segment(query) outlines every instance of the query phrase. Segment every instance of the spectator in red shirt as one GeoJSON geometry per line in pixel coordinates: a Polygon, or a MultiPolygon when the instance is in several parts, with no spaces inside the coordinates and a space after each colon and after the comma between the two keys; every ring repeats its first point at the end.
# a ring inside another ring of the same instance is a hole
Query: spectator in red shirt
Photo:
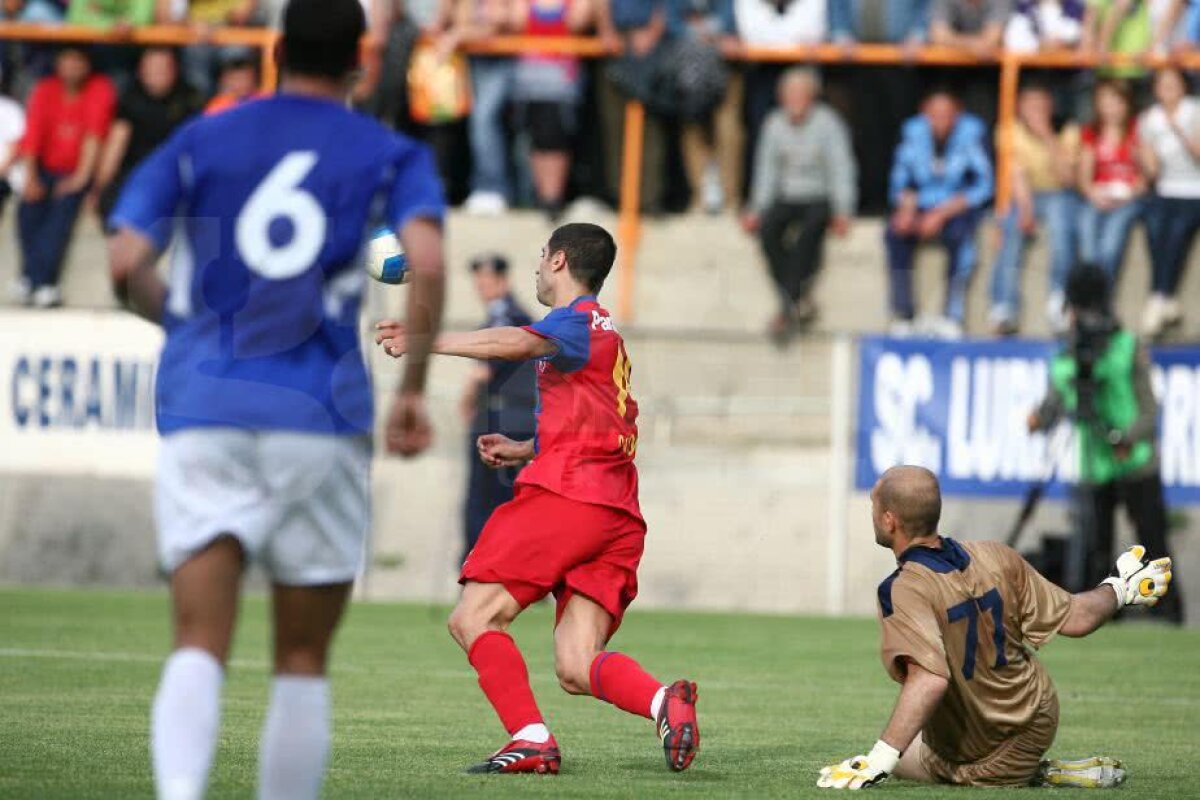
{"type": "Polygon", "coordinates": [[[71,234],[84,197],[96,170],[101,144],[112,122],[116,101],[115,87],[106,77],[92,73],[90,57],[83,49],[67,46],[56,55],[54,74],[37,82],[28,101],[26,132],[19,149],[27,174],[18,220],[23,276],[17,288],[20,301],[45,309],[62,304],[57,284],[71,234]]]}
{"type": "Polygon", "coordinates": [[[1106,79],[1097,84],[1094,97],[1095,121],[1082,129],[1079,188],[1085,200],[1079,222],[1081,260],[1101,266],[1109,276],[1111,285],[1115,285],[1133,227],[1141,216],[1147,183],[1138,160],[1138,138],[1130,88],[1118,79],[1106,79]]]}

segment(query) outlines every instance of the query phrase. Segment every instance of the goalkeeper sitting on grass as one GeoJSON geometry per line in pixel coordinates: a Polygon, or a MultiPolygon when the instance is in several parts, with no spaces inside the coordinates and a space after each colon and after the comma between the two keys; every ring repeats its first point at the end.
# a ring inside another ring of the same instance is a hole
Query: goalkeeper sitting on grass
{"type": "Polygon", "coordinates": [[[1133,547],[1119,558],[1113,575],[1095,589],[1072,595],[1047,581],[1013,549],[995,542],[957,542],[937,534],[942,505],[937,477],[923,468],[904,466],[886,471],[870,494],[876,542],[896,553],[899,568],[879,586],[883,663],[890,676],[903,687],[889,723],[871,752],[822,769],[817,783],[821,788],[856,789],[878,785],[891,774],[910,780],[981,786],[1043,785],[1104,788],[1120,785],[1126,777],[1121,762],[1104,756],[1075,761],[1043,761],[1043,756],[1054,740],[1059,718],[1058,696],[1046,670],[1026,647],[1039,648],[1057,634],[1080,638],[1093,632],[1127,605],[1153,606],[1166,592],[1171,578],[1171,559],[1145,560],[1143,547],[1133,547]]]}

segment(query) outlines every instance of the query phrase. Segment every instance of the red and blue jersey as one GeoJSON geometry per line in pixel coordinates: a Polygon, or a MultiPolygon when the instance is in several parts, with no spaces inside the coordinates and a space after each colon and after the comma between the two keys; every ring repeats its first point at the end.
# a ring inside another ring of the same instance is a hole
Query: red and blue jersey
{"type": "Polygon", "coordinates": [[[516,483],[534,485],[574,500],[617,508],[641,519],[638,497],[638,479],[634,459],[636,454],[638,406],[630,392],[631,366],[624,344],[608,311],[601,307],[594,296],[582,296],[566,307],[553,309],[544,319],[524,329],[556,344],[555,352],[538,362],[538,403],[534,459],[520,472],[516,483]]]}

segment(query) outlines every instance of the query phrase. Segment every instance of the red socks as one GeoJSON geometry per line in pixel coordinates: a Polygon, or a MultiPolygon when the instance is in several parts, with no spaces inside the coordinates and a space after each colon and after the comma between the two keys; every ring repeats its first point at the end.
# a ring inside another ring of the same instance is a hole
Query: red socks
{"type": "Polygon", "coordinates": [[[468,660],[477,673],[480,687],[491,703],[508,733],[512,735],[527,725],[544,722],[530,686],[527,668],[522,656],[510,635],[499,631],[488,631],[478,637],[468,651],[468,660]]]}
{"type": "MultiPolygon", "coordinates": [[[[477,673],[479,684],[509,734],[513,735],[528,725],[544,722],[530,686],[527,668],[522,656],[510,635],[499,631],[488,631],[477,638],[468,651],[468,660],[477,673]]],[[[629,657],[617,652],[601,652],[594,660],[590,669],[590,686],[593,696],[632,714],[652,719],[651,706],[663,684],[643,670],[639,664],[629,657]]]]}
{"type": "Polygon", "coordinates": [[[621,653],[605,651],[597,655],[590,668],[590,682],[592,695],[627,712],[652,719],[650,710],[654,697],[663,684],[644,671],[637,662],[621,653]]]}

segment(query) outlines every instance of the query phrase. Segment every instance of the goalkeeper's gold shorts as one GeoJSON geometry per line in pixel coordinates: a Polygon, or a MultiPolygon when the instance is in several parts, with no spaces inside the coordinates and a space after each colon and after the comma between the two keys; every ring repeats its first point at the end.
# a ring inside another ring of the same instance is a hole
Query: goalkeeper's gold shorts
{"type": "Polygon", "coordinates": [[[1030,724],[1022,731],[1008,739],[986,758],[969,764],[953,763],[943,758],[926,745],[922,739],[918,738],[918,758],[931,779],[936,782],[970,786],[1028,786],[1038,773],[1039,765],[1054,740],[1059,720],[1059,705],[1056,692],[1050,691],[1042,702],[1030,724]]]}

